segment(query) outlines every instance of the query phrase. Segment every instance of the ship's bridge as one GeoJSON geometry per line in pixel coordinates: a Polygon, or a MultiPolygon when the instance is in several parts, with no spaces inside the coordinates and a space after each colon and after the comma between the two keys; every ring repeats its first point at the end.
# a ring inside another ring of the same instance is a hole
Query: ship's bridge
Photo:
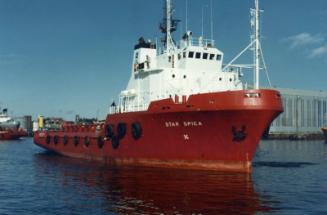
{"type": "Polygon", "coordinates": [[[195,70],[210,70],[213,72],[221,71],[223,58],[223,53],[214,47],[215,41],[211,39],[203,39],[203,37],[193,38],[191,32],[187,32],[179,42],[172,50],[168,51],[165,49],[158,49],[157,58],[158,61],[157,64],[158,67],[182,69],[195,70]]]}
{"type": "Polygon", "coordinates": [[[184,37],[170,49],[157,49],[155,44],[150,41],[145,42],[143,38],[140,38],[139,43],[134,48],[133,63],[131,75],[129,82],[125,90],[121,91],[119,104],[121,112],[138,111],[146,109],[151,101],[169,98],[182,97],[186,97],[195,94],[222,91],[229,90],[242,89],[242,85],[239,79],[239,74],[234,72],[222,72],[223,53],[214,46],[214,40],[200,38],[184,37]]]}

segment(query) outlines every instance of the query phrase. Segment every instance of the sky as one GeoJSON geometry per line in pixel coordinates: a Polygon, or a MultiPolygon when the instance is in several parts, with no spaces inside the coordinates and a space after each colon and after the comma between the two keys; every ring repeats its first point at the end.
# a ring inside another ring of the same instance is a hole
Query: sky
{"type": "MultiPolygon", "coordinates": [[[[15,116],[32,115],[34,119],[39,114],[46,116],[56,116],[72,119],[78,114],[83,117],[92,117],[105,118],[110,104],[127,85],[131,70],[133,47],[141,36],[154,41],[162,36],[159,31],[158,26],[163,14],[163,0],[0,0],[0,107],[9,108],[9,112],[15,116]]],[[[261,17],[262,25],[262,46],[272,85],[276,87],[327,91],[327,0],[261,0],[260,5],[264,12],[261,17]]],[[[225,53],[224,64],[230,60],[249,44],[250,29],[249,10],[254,4],[254,0],[213,0],[213,16],[214,30],[213,35],[218,49],[225,53]]],[[[204,36],[210,38],[210,0],[188,0],[188,28],[195,35],[201,35],[202,24],[202,9],[204,13],[204,36]]],[[[173,35],[177,41],[185,31],[186,0],[174,0],[174,17],[181,20],[178,31],[173,35]]],[[[238,63],[251,63],[251,52],[238,63]]],[[[263,85],[267,84],[262,74],[263,85]]]]}

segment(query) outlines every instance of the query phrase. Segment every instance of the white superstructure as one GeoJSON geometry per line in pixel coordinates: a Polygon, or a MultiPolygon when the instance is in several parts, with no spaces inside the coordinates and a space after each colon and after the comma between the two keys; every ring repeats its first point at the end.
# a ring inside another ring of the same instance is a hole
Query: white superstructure
{"type": "Polygon", "coordinates": [[[2,111],[0,107],[0,127],[1,129],[8,128],[14,128],[19,127],[19,123],[10,117],[9,117],[7,113],[7,109],[3,109],[2,111]]]}
{"type": "MultiPolygon", "coordinates": [[[[172,13],[171,0],[166,0],[165,17],[160,26],[161,31],[165,36],[162,40],[163,44],[163,48],[157,48],[156,44],[150,41],[146,41],[141,37],[138,44],[134,47],[133,62],[130,79],[126,88],[121,92],[119,100],[119,108],[113,106],[110,112],[126,112],[146,110],[149,104],[153,101],[169,98],[173,98],[176,103],[186,99],[192,94],[196,94],[245,89],[240,79],[241,75],[240,69],[232,69],[231,64],[223,68],[224,53],[216,48],[214,40],[200,37],[194,37],[191,31],[186,32],[182,39],[178,42],[173,41],[172,34],[176,29],[178,20],[172,19],[172,13]]],[[[256,56],[256,80],[258,80],[259,61],[257,52],[256,56]]],[[[258,43],[259,39],[257,38],[249,47],[258,43]]],[[[255,51],[258,52],[260,47],[256,45],[255,51]]],[[[256,4],[256,10],[258,11],[258,4],[256,4]]],[[[258,87],[258,83],[254,86],[258,87]]],[[[259,19],[257,14],[256,19],[259,19]]]]}

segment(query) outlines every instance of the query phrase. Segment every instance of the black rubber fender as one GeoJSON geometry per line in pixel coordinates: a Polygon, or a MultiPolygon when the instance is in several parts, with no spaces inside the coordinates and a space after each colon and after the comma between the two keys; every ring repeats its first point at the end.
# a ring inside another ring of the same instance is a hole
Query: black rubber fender
{"type": "Polygon", "coordinates": [[[58,136],[55,135],[53,138],[53,141],[55,145],[57,145],[59,140],[58,141],[58,136]]]}
{"type": "Polygon", "coordinates": [[[68,137],[66,136],[64,136],[63,139],[63,144],[66,145],[67,145],[68,141],[68,137]]]}
{"type": "Polygon", "coordinates": [[[90,144],[90,140],[88,136],[85,136],[83,142],[86,147],[88,147],[90,144]]]}
{"type": "Polygon", "coordinates": [[[50,144],[51,140],[51,138],[48,134],[46,137],[46,144],[50,144]]]}
{"type": "Polygon", "coordinates": [[[73,138],[73,142],[76,147],[79,143],[79,137],[78,136],[74,136],[73,138]]]}
{"type": "Polygon", "coordinates": [[[117,131],[118,135],[117,134],[118,139],[120,139],[124,138],[124,137],[126,134],[126,123],[118,123],[117,127],[117,131]]]}
{"type": "Polygon", "coordinates": [[[118,149],[119,145],[119,138],[116,136],[114,136],[111,140],[113,150],[114,149],[118,149]]]}
{"type": "Polygon", "coordinates": [[[110,139],[114,136],[114,125],[112,124],[107,124],[105,127],[105,136],[110,139]]]}
{"type": "Polygon", "coordinates": [[[97,139],[97,144],[99,149],[102,149],[104,145],[104,142],[103,137],[99,136],[97,139]]]}
{"type": "Polygon", "coordinates": [[[138,140],[142,135],[142,128],[140,123],[138,122],[134,122],[133,124],[132,122],[131,129],[132,137],[136,140],[138,140]]]}

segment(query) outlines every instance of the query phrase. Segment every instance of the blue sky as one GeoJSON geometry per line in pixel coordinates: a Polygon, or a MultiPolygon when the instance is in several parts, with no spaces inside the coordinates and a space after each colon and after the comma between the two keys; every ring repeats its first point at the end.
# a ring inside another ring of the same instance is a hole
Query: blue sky
{"type": "MultiPolygon", "coordinates": [[[[0,0],[0,106],[9,108],[14,115],[30,114],[35,118],[39,113],[48,116],[60,116],[71,119],[77,114],[83,116],[104,118],[111,102],[126,85],[130,74],[133,47],[140,36],[154,40],[161,37],[157,26],[162,17],[162,9],[163,5],[161,0],[0,0]]],[[[261,8],[265,10],[262,19],[262,40],[265,58],[273,86],[327,91],[327,0],[260,0],[261,8]]],[[[225,53],[225,63],[230,60],[249,43],[249,8],[253,6],[253,0],[213,0],[214,18],[214,37],[217,47],[225,53]]],[[[201,8],[204,7],[205,17],[204,27],[206,37],[210,36],[209,19],[209,9],[203,6],[210,4],[210,0],[189,0],[189,29],[196,35],[201,35],[201,8]]],[[[175,17],[182,20],[179,30],[174,36],[177,40],[185,30],[185,0],[174,0],[175,17]]]]}

